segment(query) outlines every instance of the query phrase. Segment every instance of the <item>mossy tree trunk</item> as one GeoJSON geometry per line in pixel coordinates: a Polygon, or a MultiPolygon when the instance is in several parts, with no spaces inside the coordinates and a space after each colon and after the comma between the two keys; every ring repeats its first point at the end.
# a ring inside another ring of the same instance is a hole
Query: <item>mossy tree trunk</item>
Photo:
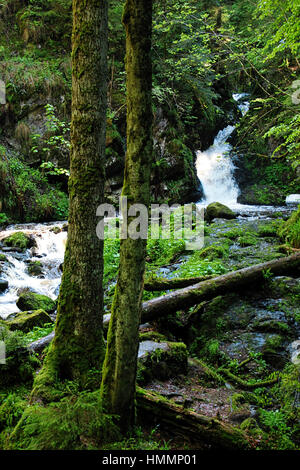
{"type": "Polygon", "coordinates": [[[107,95],[107,0],[73,0],[72,65],[72,108],[69,195],[70,204],[68,238],[65,256],[62,282],[59,297],[55,336],[43,368],[35,381],[35,393],[39,394],[50,383],[56,378],[60,379],[77,380],[84,385],[88,371],[93,368],[101,368],[105,353],[102,328],[103,293],[102,286],[103,260],[103,241],[99,240],[96,234],[96,208],[103,202],[105,143],[107,95]]]}
{"type": "MultiPolygon", "coordinates": [[[[134,404],[138,346],[138,332],[140,321],[146,248],[146,239],[133,239],[129,238],[121,240],[120,253],[120,268],[113,303],[111,320],[108,335],[108,343],[104,365],[101,392],[104,409],[109,412],[120,416],[120,426],[125,431],[134,423],[135,411],[134,404]]],[[[152,79],[151,52],[152,10],[152,0],[127,0],[124,8],[123,21],[126,31],[127,110],[127,149],[125,165],[124,180],[122,195],[127,197],[128,209],[134,204],[138,203],[148,206],[150,193],[150,173],[152,161],[152,116],[151,97],[152,79]]]]}

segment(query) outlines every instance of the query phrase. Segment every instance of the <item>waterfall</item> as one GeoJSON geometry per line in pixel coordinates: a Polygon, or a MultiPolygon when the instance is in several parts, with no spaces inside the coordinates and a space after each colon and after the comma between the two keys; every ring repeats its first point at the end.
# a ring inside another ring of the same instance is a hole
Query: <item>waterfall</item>
{"type": "MultiPolygon", "coordinates": [[[[237,204],[237,198],[239,193],[239,189],[233,175],[235,167],[229,155],[232,146],[226,141],[236,127],[230,125],[217,133],[213,145],[203,152],[199,151],[197,153],[196,165],[197,175],[202,184],[204,193],[204,201],[206,205],[212,202],[220,202],[229,206],[233,206],[237,204]]],[[[243,99],[248,95],[243,93],[241,94],[233,94],[233,98],[238,104],[239,109],[243,115],[249,110],[249,103],[243,99]]]]}

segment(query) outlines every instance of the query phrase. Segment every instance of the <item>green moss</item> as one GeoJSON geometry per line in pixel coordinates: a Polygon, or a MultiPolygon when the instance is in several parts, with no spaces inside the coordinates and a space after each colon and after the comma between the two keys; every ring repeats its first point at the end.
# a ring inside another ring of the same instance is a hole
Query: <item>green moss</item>
{"type": "Polygon", "coordinates": [[[40,261],[30,261],[28,264],[27,270],[30,275],[34,276],[38,276],[42,274],[43,273],[42,264],[40,261]]]}
{"type": "Polygon", "coordinates": [[[84,392],[76,396],[72,394],[57,403],[52,403],[48,406],[36,405],[27,407],[21,419],[18,423],[11,435],[7,445],[8,449],[12,450],[16,449],[20,450],[70,450],[99,449],[104,442],[114,441],[119,440],[121,436],[111,416],[103,414],[101,404],[99,401],[99,392],[84,392]]]}
{"type": "Polygon", "coordinates": [[[141,333],[139,334],[139,338],[140,342],[143,341],[147,341],[147,340],[160,342],[161,341],[166,341],[166,337],[162,334],[156,331],[146,331],[148,332],[141,333]]]}
{"type": "Polygon", "coordinates": [[[237,217],[236,216],[235,214],[231,209],[224,205],[218,202],[215,202],[208,205],[205,212],[205,220],[209,221],[210,222],[215,218],[233,219],[237,217]]]}
{"type": "Polygon", "coordinates": [[[275,237],[277,236],[277,232],[278,224],[272,223],[274,224],[269,224],[260,226],[258,229],[258,236],[261,237],[275,237]]]}
{"type": "Polygon", "coordinates": [[[34,371],[40,364],[38,360],[33,356],[29,352],[26,348],[26,343],[24,339],[24,335],[18,331],[10,331],[5,327],[1,329],[1,340],[4,341],[6,350],[6,363],[0,365],[1,369],[0,380],[0,388],[9,386],[13,384],[32,383],[34,371]]]}
{"type": "Polygon", "coordinates": [[[238,237],[237,241],[241,247],[253,246],[257,244],[257,240],[252,236],[246,235],[244,236],[242,236],[238,237]]]}
{"type": "Polygon", "coordinates": [[[283,333],[290,334],[291,330],[289,326],[285,323],[279,321],[273,320],[267,320],[265,321],[259,321],[255,322],[253,326],[255,330],[265,332],[283,333]]]}
{"type": "Polygon", "coordinates": [[[240,427],[243,431],[247,431],[259,428],[258,425],[258,424],[254,418],[247,418],[241,423],[240,427]]]}
{"type": "Polygon", "coordinates": [[[239,393],[235,393],[230,397],[231,405],[233,410],[237,410],[238,409],[240,405],[245,403],[245,398],[243,394],[239,393]]]}
{"type": "Polygon", "coordinates": [[[199,256],[200,258],[209,260],[210,261],[215,260],[213,259],[227,257],[229,252],[229,248],[228,244],[224,244],[222,245],[211,245],[207,247],[200,251],[199,256]]]}
{"type": "Polygon", "coordinates": [[[24,251],[31,246],[32,246],[32,241],[28,235],[23,233],[24,232],[16,232],[11,235],[7,237],[3,240],[4,245],[11,247],[15,247],[19,248],[23,251],[24,251]]]}
{"type": "Polygon", "coordinates": [[[40,309],[32,312],[25,312],[17,313],[15,317],[11,320],[6,322],[11,331],[20,330],[24,332],[28,332],[35,327],[41,327],[52,322],[51,318],[45,311],[40,309]]]}
{"type": "Polygon", "coordinates": [[[266,342],[263,349],[264,353],[264,354],[269,353],[276,352],[279,350],[281,350],[284,342],[284,340],[282,336],[278,334],[273,334],[275,335],[269,335],[266,340],[266,342]]]}
{"type": "Polygon", "coordinates": [[[8,261],[7,257],[3,254],[0,254],[0,262],[8,262],[8,261]]]}
{"type": "Polygon", "coordinates": [[[21,417],[27,405],[26,400],[22,397],[16,393],[9,393],[5,398],[2,403],[0,407],[0,433],[6,428],[12,429],[17,423],[21,417]]]}
{"type": "Polygon", "coordinates": [[[138,365],[137,380],[139,384],[144,384],[150,381],[154,378],[157,378],[161,380],[166,380],[170,377],[185,373],[187,369],[187,361],[188,353],[186,345],[183,343],[178,343],[168,342],[168,349],[156,349],[153,353],[149,353],[146,357],[139,360],[138,365]]]}
{"type": "Polygon", "coordinates": [[[295,248],[300,248],[300,205],[298,209],[298,210],[292,214],[290,218],[279,228],[278,233],[281,239],[295,248]]]}
{"type": "Polygon", "coordinates": [[[244,235],[244,231],[240,228],[237,228],[235,227],[231,229],[222,234],[222,236],[228,238],[232,240],[235,240],[240,236],[244,235]]]}
{"type": "Polygon", "coordinates": [[[52,299],[48,297],[43,295],[30,292],[22,293],[16,303],[19,309],[23,311],[34,310],[43,310],[48,313],[53,313],[56,309],[56,302],[52,300],[52,299]]]}

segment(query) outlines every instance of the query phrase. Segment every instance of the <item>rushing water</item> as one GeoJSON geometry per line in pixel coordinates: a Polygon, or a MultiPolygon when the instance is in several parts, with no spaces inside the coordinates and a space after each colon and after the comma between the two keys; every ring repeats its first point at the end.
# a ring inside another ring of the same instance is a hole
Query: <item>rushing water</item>
{"type": "Polygon", "coordinates": [[[20,294],[23,289],[29,289],[34,292],[48,296],[54,299],[57,297],[61,276],[60,266],[63,261],[67,232],[63,231],[55,233],[51,230],[54,226],[62,228],[63,222],[47,224],[26,224],[10,226],[4,231],[0,232],[0,240],[19,230],[33,236],[36,242],[36,246],[23,253],[6,252],[5,254],[9,262],[3,263],[1,277],[9,281],[9,288],[0,297],[0,317],[5,318],[10,314],[19,311],[16,302],[20,294]],[[43,272],[41,276],[35,277],[28,274],[28,261],[41,261],[43,272]]]}
{"type": "MultiPolygon", "coordinates": [[[[215,138],[213,145],[203,152],[197,151],[196,167],[198,177],[202,184],[204,192],[204,203],[206,205],[212,202],[219,202],[231,207],[237,205],[237,198],[239,193],[239,189],[233,175],[235,167],[229,155],[232,146],[226,141],[236,127],[229,125],[219,132],[215,138]]],[[[233,98],[238,102],[238,106],[243,115],[249,110],[249,104],[245,99],[248,94],[233,94],[233,98]]]]}

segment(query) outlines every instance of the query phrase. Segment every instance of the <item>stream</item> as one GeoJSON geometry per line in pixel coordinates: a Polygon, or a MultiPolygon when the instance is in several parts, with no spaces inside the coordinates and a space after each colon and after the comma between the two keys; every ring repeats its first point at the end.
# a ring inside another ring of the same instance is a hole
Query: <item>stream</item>
{"type": "MultiPolygon", "coordinates": [[[[64,229],[65,222],[53,222],[49,223],[32,223],[12,225],[0,232],[0,252],[6,256],[7,261],[0,263],[0,278],[8,282],[8,287],[0,296],[0,318],[5,319],[10,315],[19,311],[16,302],[19,296],[24,290],[28,290],[45,295],[53,299],[58,297],[61,278],[61,271],[60,267],[63,262],[67,233],[64,229]],[[32,236],[36,242],[35,246],[21,253],[2,245],[2,239],[17,231],[21,231],[32,236]],[[40,262],[40,273],[34,276],[29,273],[28,269],[29,263],[40,262]]],[[[287,218],[293,208],[292,204],[281,207],[241,205],[237,203],[239,189],[234,177],[234,165],[229,155],[232,146],[226,141],[234,130],[235,126],[228,126],[219,131],[212,146],[205,151],[198,151],[196,163],[197,173],[203,187],[205,199],[199,202],[199,206],[206,206],[212,202],[220,202],[230,207],[237,215],[236,219],[229,221],[218,219],[212,224],[212,229],[205,241],[206,246],[213,244],[224,243],[227,231],[234,229],[240,229],[246,232],[253,231],[257,232],[260,226],[273,220],[277,212],[287,218]]],[[[241,247],[235,241],[230,248],[230,254],[226,262],[226,269],[236,269],[280,256],[276,251],[276,240],[258,239],[258,245],[245,247],[241,247]]],[[[239,109],[243,115],[248,111],[249,107],[246,94],[234,94],[233,98],[237,101],[239,109]]],[[[160,275],[171,278],[174,272],[180,264],[177,264],[159,269],[160,275]]],[[[276,316],[268,315],[268,304],[273,310],[274,306],[271,299],[260,310],[264,312],[266,318],[282,318],[281,312],[276,316]]],[[[290,351],[290,356],[298,356],[299,336],[294,337],[294,343],[298,341],[294,348],[287,346],[290,351]]],[[[255,341],[261,342],[262,333],[255,333],[255,341]]],[[[237,347],[241,347],[240,340],[237,340],[237,347]]],[[[178,262],[184,262],[186,256],[178,262]]]]}
{"type": "Polygon", "coordinates": [[[36,293],[46,295],[52,299],[56,299],[58,295],[61,278],[61,273],[60,266],[64,258],[64,253],[67,236],[67,232],[62,230],[65,222],[55,222],[51,223],[31,224],[19,224],[8,226],[6,230],[0,232],[0,242],[4,238],[17,231],[21,231],[29,235],[32,235],[37,245],[21,253],[10,251],[8,248],[2,247],[2,252],[6,257],[8,262],[3,262],[1,268],[1,278],[8,281],[8,288],[0,297],[0,317],[4,319],[8,317],[11,313],[15,313],[19,311],[16,302],[19,296],[22,291],[28,289],[36,293]],[[40,261],[42,268],[41,275],[35,276],[30,275],[28,271],[28,262],[40,261]]]}

